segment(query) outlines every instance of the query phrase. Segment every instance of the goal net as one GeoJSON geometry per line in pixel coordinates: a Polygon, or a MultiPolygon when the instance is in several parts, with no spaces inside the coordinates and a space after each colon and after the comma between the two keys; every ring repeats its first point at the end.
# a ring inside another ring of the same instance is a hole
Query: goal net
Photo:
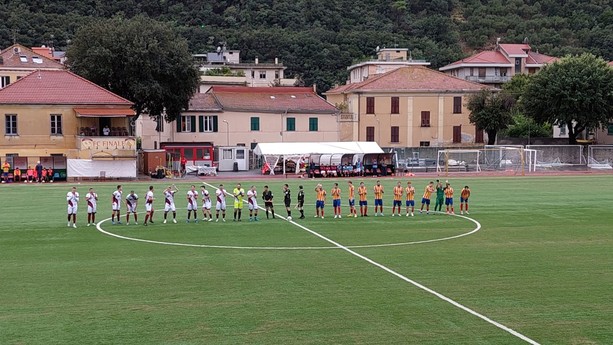
{"type": "Polygon", "coordinates": [[[590,145],[588,148],[588,156],[587,163],[588,167],[592,169],[609,170],[613,169],[613,145],[590,145]]]}
{"type": "Polygon", "coordinates": [[[534,171],[533,168],[535,160],[534,152],[529,150],[525,151],[521,146],[516,147],[512,146],[487,146],[483,149],[473,149],[469,150],[457,149],[438,150],[437,172],[466,172],[470,171],[474,172],[489,171],[509,171],[515,173],[523,173],[527,167],[528,171],[534,171]]]}
{"type": "Polygon", "coordinates": [[[586,165],[586,160],[583,151],[583,145],[527,145],[526,148],[529,149],[536,150],[537,168],[545,169],[570,167],[580,165],[586,165]]]}

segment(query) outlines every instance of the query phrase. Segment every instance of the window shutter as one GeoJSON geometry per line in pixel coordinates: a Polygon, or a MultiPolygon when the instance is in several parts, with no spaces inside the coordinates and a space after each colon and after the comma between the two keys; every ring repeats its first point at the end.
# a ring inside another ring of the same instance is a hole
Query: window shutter
{"type": "Polygon", "coordinates": [[[204,116],[200,115],[202,116],[198,116],[199,128],[199,132],[204,132],[204,116]]]}
{"type": "Polygon", "coordinates": [[[182,132],[181,124],[182,120],[182,116],[178,116],[175,121],[176,121],[176,132],[178,133],[182,132]]]}
{"type": "Polygon", "coordinates": [[[218,116],[212,116],[213,120],[213,132],[218,132],[218,116]]]}

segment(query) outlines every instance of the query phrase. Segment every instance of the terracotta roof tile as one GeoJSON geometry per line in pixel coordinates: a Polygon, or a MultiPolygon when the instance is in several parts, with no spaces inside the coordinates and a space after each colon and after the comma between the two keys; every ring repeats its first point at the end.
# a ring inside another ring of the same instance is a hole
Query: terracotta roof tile
{"type": "Polygon", "coordinates": [[[38,54],[26,47],[18,44],[14,44],[0,52],[0,56],[2,59],[2,63],[0,63],[0,68],[38,69],[64,69],[64,65],[60,64],[60,63],[41,54],[38,54]]]}
{"type": "Polygon", "coordinates": [[[98,105],[102,104],[115,105],[123,105],[132,106],[131,102],[85,79],[75,74],[65,70],[42,70],[35,71],[0,90],[0,104],[68,104],[72,105],[83,104],[98,105]]]}
{"type": "Polygon", "coordinates": [[[437,92],[448,91],[455,91],[478,90],[489,87],[484,85],[453,77],[441,72],[435,71],[422,66],[409,66],[396,69],[359,83],[350,84],[351,88],[338,87],[327,92],[327,94],[331,94],[358,91],[405,91],[414,92],[433,91],[437,92]]]}
{"type": "Polygon", "coordinates": [[[455,65],[464,64],[512,64],[501,52],[497,51],[484,51],[463,59],[450,64],[444,67],[455,65]]]}
{"type": "Polygon", "coordinates": [[[531,48],[528,44],[499,44],[500,48],[505,51],[508,55],[526,55],[528,50],[529,52],[531,48]]]}
{"type": "Polygon", "coordinates": [[[216,100],[213,94],[207,93],[197,93],[192,96],[189,102],[189,106],[188,111],[219,111],[222,109],[220,104],[216,100]]]}
{"type": "Polygon", "coordinates": [[[333,114],[337,112],[336,108],[318,95],[309,87],[251,87],[229,86],[213,86],[208,92],[212,94],[224,110],[274,112],[309,113],[318,113],[333,114]]]}
{"type": "Polygon", "coordinates": [[[559,60],[559,58],[546,55],[535,52],[530,51],[528,54],[528,58],[526,58],[526,64],[544,64],[551,63],[555,62],[559,60]]]}

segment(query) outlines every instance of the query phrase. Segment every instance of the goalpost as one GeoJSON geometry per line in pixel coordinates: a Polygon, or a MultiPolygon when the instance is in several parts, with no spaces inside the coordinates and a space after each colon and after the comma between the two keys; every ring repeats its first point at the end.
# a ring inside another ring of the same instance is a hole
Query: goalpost
{"type": "Polygon", "coordinates": [[[554,168],[569,167],[587,164],[586,159],[583,153],[583,145],[527,145],[526,148],[538,151],[537,152],[537,167],[542,168],[554,168]]]}
{"type": "Polygon", "coordinates": [[[587,163],[588,167],[592,169],[609,170],[613,169],[613,145],[589,145],[588,148],[588,156],[587,163]]]}
{"type": "Polygon", "coordinates": [[[527,168],[530,173],[536,170],[536,150],[527,150],[520,146],[487,146],[483,149],[453,149],[439,150],[437,160],[437,173],[447,173],[451,171],[460,172],[502,171],[509,171],[518,174],[524,174],[527,168]]]}

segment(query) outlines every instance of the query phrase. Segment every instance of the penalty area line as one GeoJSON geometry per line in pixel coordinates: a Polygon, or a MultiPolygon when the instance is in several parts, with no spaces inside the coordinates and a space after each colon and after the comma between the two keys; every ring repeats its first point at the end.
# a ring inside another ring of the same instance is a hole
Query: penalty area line
{"type": "MultiPolygon", "coordinates": [[[[506,332],[532,345],[540,345],[538,342],[482,314],[463,305],[458,302],[407,277],[365,256],[360,254],[353,250],[292,220],[288,220],[286,218],[279,215],[283,219],[285,219],[290,223],[335,246],[387,272],[408,283],[433,295],[444,301],[449,303],[458,308],[489,323],[506,332]]],[[[203,181],[203,183],[213,188],[217,189],[216,187],[203,181]]]]}

